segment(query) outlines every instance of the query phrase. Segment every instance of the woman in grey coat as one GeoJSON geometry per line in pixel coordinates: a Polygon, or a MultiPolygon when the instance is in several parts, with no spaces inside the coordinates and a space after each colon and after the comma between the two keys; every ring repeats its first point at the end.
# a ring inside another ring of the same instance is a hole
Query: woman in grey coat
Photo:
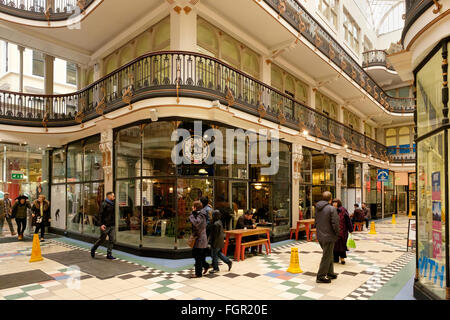
{"type": "Polygon", "coordinates": [[[195,276],[192,276],[192,278],[197,278],[202,277],[202,266],[204,269],[203,274],[206,274],[210,266],[206,261],[206,251],[208,247],[208,242],[206,232],[206,223],[207,219],[206,217],[206,213],[203,209],[203,204],[199,201],[194,201],[193,206],[193,210],[189,218],[192,225],[192,234],[196,239],[193,249],[192,253],[195,260],[195,276]]]}

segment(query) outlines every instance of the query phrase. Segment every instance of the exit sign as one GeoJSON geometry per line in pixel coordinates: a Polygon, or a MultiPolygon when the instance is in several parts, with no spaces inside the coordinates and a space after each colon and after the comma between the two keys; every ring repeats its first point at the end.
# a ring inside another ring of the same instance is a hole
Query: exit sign
{"type": "Polygon", "coordinates": [[[24,174],[22,172],[18,171],[19,172],[12,172],[11,175],[11,179],[14,180],[23,180],[24,174]]]}

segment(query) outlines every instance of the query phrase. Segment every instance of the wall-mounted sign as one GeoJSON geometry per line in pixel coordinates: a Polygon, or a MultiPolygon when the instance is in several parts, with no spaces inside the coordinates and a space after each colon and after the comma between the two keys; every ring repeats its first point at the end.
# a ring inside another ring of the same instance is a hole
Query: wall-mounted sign
{"type": "Polygon", "coordinates": [[[23,172],[19,171],[12,171],[11,175],[11,179],[14,180],[23,180],[24,176],[23,172]]]}
{"type": "Polygon", "coordinates": [[[389,180],[389,170],[387,169],[378,169],[377,180],[381,182],[388,182],[389,180]]]}

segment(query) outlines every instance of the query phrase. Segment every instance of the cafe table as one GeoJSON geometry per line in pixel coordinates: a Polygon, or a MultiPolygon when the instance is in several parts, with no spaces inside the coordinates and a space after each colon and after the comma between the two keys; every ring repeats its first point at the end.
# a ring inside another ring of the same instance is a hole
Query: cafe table
{"type": "Polygon", "coordinates": [[[306,225],[305,226],[306,236],[307,241],[312,241],[312,234],[310,234],[310,225],[314,224],[315,223],[315,219],[303,219],[298,221],[300,222],[298,223],[306,225]]]}
{"type": "Polygon", "coordinates": [[[270,236],[270,228],[258,227],[254,229],[240,229],[224,231],[226,236],[224,247],[221,252],[226,255],[230,237],[234,237],[236,239],[236,243],[234,257],[235,260],[240,261],[241,254],[240,250],[241,248],[242,238],[248,236],[263,234],[266,234],[268,241],[269,253],[271,253],[270,236]]]}

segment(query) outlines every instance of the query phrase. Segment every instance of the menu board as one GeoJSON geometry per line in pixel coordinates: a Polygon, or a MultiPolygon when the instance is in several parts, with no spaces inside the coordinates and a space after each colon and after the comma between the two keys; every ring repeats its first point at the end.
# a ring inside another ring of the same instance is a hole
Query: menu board
{"type": "Polygon", "coordinates": [[[416,245],[416,219],[409,219],[408,227],[407,246],[407,250],[408,252],[409,248],[413,248],[414,249],[416,245]]]}

